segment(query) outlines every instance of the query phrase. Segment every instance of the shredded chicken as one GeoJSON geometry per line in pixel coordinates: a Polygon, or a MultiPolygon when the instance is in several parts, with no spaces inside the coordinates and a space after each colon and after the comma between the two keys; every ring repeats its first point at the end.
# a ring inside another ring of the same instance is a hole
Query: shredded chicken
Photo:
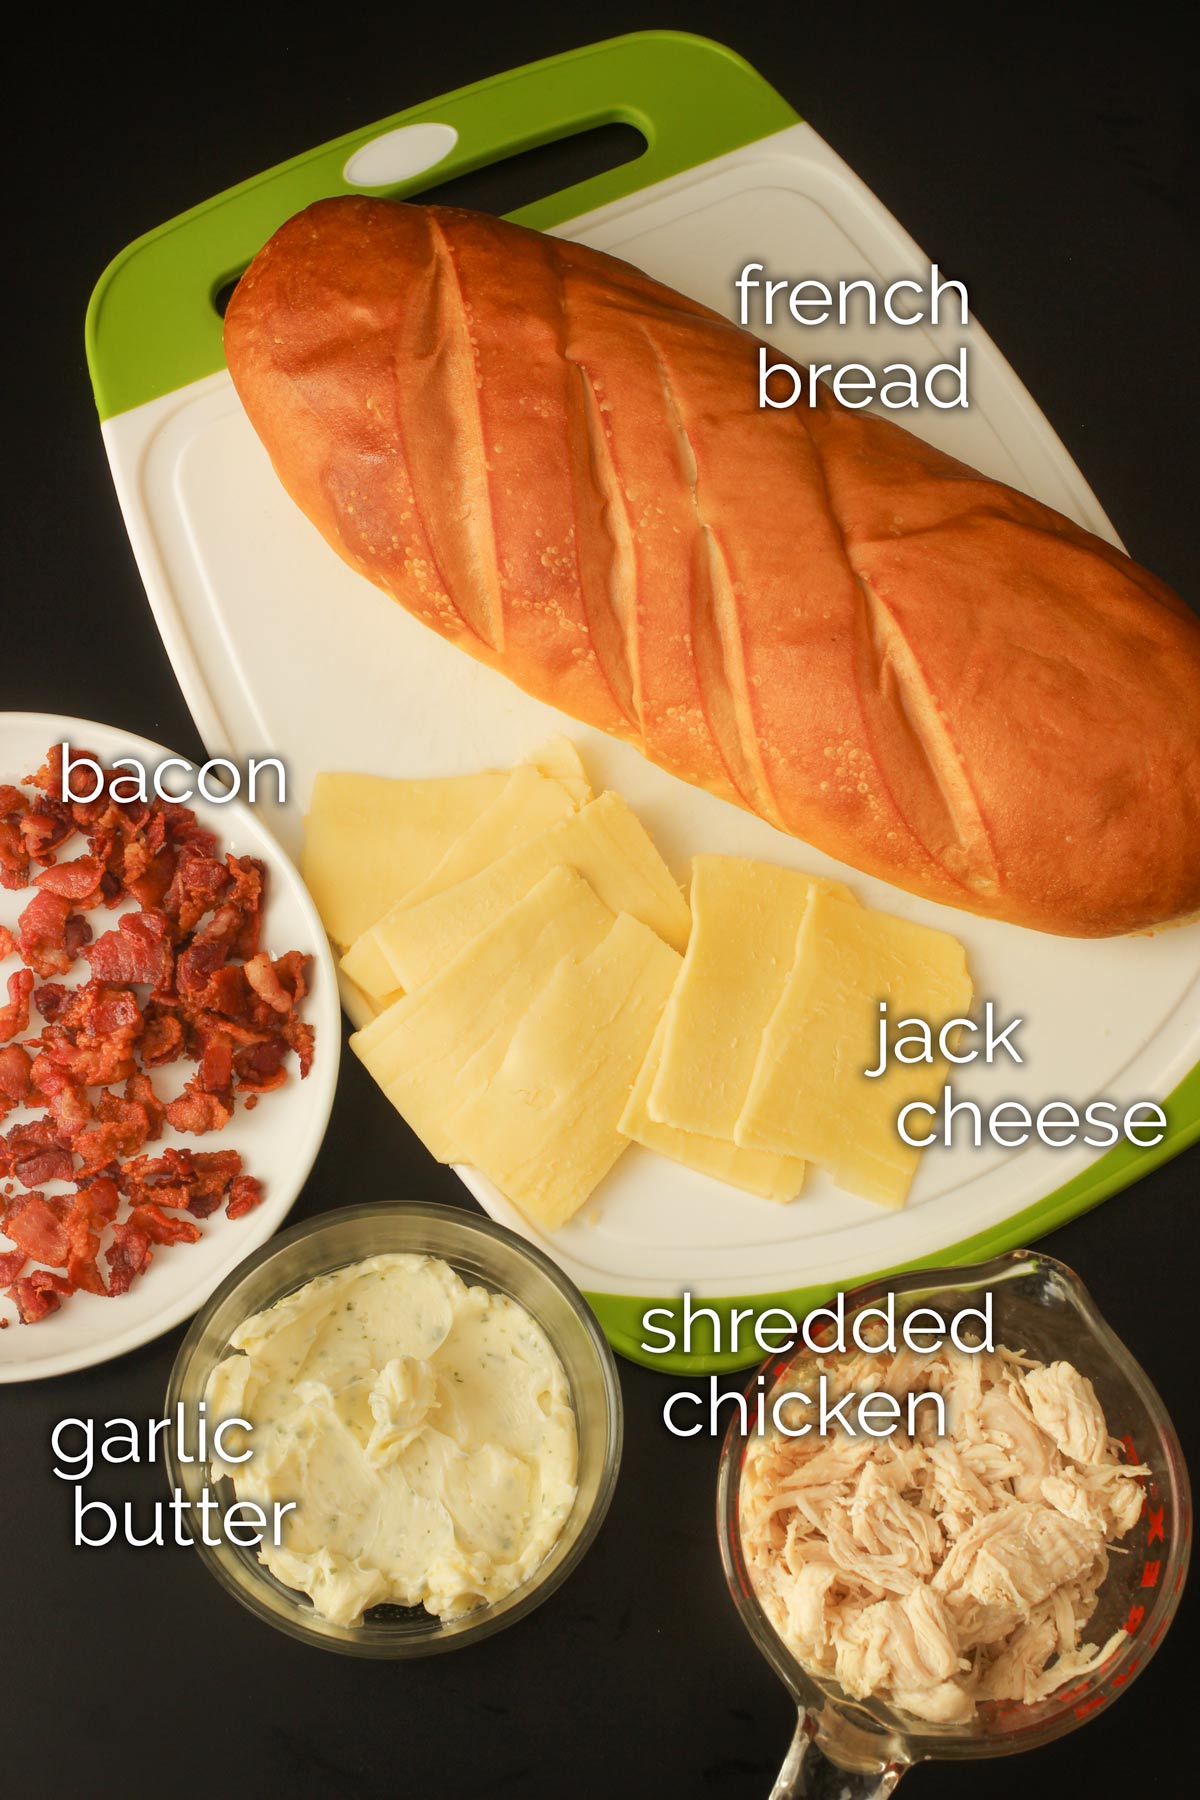
{"type": "Polygon", "coordinates": [[[1131,1531],[1142,1510],[1144,1469],[1123,1462],[1091,1383],[1068,1362],[1043,1365],[1005,1348],[968,1355],[945,1347],[931,1356],[862,1354],[812,1363],[837,1391],[940,1392],[945,1400],[946,1436],[933,1435],[929,1407],[918,1409],[917,1435],[791,1437],[773,1430],[749,1443],[740,1485],[741,1537],[754,1588],[779,1634],[806,1668],[858,1698],[877,1697],[926,1721],[968,1721],[982,1700],[1037,1701],[1106,1660],[1125,1635],[1118,1631],[1102,1648],[1082,1640],[1108,1569],[1108,1547],[1131,1531]]]}

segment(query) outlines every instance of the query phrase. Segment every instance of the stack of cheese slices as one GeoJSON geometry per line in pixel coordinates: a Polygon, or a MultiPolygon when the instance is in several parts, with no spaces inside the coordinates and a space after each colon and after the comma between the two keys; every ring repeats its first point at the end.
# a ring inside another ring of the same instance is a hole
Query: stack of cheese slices
{"type": "Polygon", "coordinates": [[[962,946],[945,934],[864,908],[842,884],[744,858],[700,854],[693,860],[689,903],[640,822],[616,792],[593,795],[574,746],[558,738],[512,770],[410,782],[332,773],[317,778],[306,828],[305,877],[350,979],[376,1015],[351,1046],[438,1160],[474,1165],[537,1224],[552,1231],[574,1216],[632,1140],[736,1188],[779,1202],[797,1197],[809,1160],[825,1167],[838,1185],[888,1206],[903,1204],[918,1158],[895,1129],[901,1106],[936,1094],[945,1078],[945,1064],[895,1065],[875,1078],[880,1006],[938,1025],[968,1009],[972,990],[962,946]]]}

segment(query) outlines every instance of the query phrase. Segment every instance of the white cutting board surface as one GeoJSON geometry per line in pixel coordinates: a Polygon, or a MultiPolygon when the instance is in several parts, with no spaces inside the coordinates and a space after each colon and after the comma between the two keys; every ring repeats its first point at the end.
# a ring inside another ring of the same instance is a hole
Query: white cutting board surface
{"type": "MultiPolygon", "coordinates": [[[[330,768],[409,776],[441,775],[512,763],[562,729],[579,744],[595,787],[614,786],[636,807],[680,878],[697,850],[756,856],[845,878],[864,902],[956,933],[966,944],[978,995],[1025,1019],[1017,1040],[1026,1061],[960,1070],[955,1095],[994,1105],[997,1100],[1163,1099],[1200,1058],[1200,925],[1140,938],[1088,943],[1047,937],[931,905],[862,875],[650,766],[633,751],[535,701],[426,630],[340,561],[286,496],[244,414],[224,372],[107,421],[103,431],[131,540],[169,654],[210,753],[282,755],[289,771],[290,805],[268,819],[292,854],[300,854],[303,809],[316,772],[330,768]]],[[[754,1294],[813,1284],[839,1285],[904,1260],[923,1258],[1019,1212],[1085,1168],[1095,1151],[966,1147],[926,1152],[907,1209],[896,1215],[842,1193],[817,1172],[787,1209],[745,1196],[633,1147],[574,1222],[549,1238],[535,1231],[473,1170],[461,1174],[489,1212],[544,1247],[587,1290],[614,1293],[754,1294]]],[[[617,254],[732,317],[735,274],[751,260],[792,278],[924,276],[929,261],[810,127],[800,124],[558,228],[560,233],[617,254]]],[[[1111,524],[1041,413],[978,326],[783,328],[765,334],[801,361],[931,364],[969,344],[970,408],[889,415],[963,460],[1038,497],[1116,543],[1111,524]]]]}

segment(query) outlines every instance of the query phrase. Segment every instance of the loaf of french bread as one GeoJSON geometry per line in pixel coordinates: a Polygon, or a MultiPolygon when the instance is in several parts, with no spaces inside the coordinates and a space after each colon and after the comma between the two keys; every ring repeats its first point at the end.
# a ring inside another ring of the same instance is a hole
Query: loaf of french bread
{"type": "Polygon", "coordinates": [[[759,409],[757,339],[608,255],[468,211],[349,197],[318,203],[285,224],[255,258],[229,303],[224,333],[230,375],[285,487],[340,556],[432,628],[562,711],[632,742],[651,760],[852,865],[936,901],[1062,935],[1105,935],[1146,928],[1200,911],[1200,623],[1161,581],[1049,508],[958,463],[887,420],[844,408],[824,389],[816,406],[759,409]]]}

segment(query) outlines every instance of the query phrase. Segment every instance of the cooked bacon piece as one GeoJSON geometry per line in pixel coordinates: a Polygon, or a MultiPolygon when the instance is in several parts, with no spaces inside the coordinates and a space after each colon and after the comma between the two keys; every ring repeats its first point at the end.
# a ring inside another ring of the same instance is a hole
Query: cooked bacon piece
{"type": "Polygon", "coordinates": [[[206,1010],[220,1016],[231,1030],[236,1026],[243,1035],[243,1041],[259,1041],[269,1033],[250,1024],[248,1019],[256,1010],[256,998],[246,979],[243,967],[234,963],[213,971],[202,990],[202,997],[193,1003],[195,1012],[206,1010]]]}
{"type": "Polygon", "coordinates": [[[148,1067],[164,1065],[178,1060],[185,1052],[185,1036],[183,1024],[175,1014],[161,1009],[153,1000],[146,1010],[144,1031],[140,1043],[141,1062],[148,1067]]]}
{"type": "Polygon", "coordinates": [[[109,1211],[106,1189],[111,1189],[112,1201],[118,1201],[116,1189],[111,1182],[96,1181],[93,1185],[78,1188],[63,1227],[67,1242],[67,1274],[73,1288],[103,1295],[109,1291],[96,1264],[104,1227],[115,1214],[115,1206],[109,1211]]]}
{"type": "Polygon", "coordinates": [[[192,1076],[178,1097],[166,1105],[167,1120],[175,1129],[185,1133],[201,1135],[213,1130],[223,1129],[232,1115],[232,1105],[226,1105],[218,1094],[206,1092],[199,1084],[199,1076],[192,1076]]]}
{"type": "MultiPolygon", "coordinates": [[[[18,921],[18,947],[25,962],[40,976],[47,977],[64,973],[69,969],[82,944],[76,943],[73,948],[67,934],[72,914],[69,900],[52,892],[39,891],[20,915],[18,921]]],[[[85,919],[78,922],[91,934],[85,919]]]]}
{"type": "Polygon", "coordinates": [[[15,1107],[29,1103],[32,1091],[31,1076],[32,1060],[28,1051],[24,1046],[11,1044],[0,1049],[0,1119],[15,1107]]]}
{"type": "MultiPolygon", "coordinates": [[[[92,1104],[85,1088],[73,1082],[65,1071],[48,1064],[45,1068],[40,1069],[37,1087],[58,1134],[62,1139],[73,1143],[78,1133],[89,1124],[93,1116],[92,1104]]],[[[38,1058],[39,1065],[45,1060],[38,1058]]]]}
{"type": "Polygon", "coordinates": [[[219,1028],[206,1030],[202,1037],[202,1047],[196,1078],[197,1087],[203,1092],[219,1095],[232,1109],[233,1043],[228,1031],[219,1028]]]}
{"type": "Polygon", "coordinates": [[[64,932],[64,949],[73,964],[83,947],[92,940],[92,930],[90,924],[79,912],[73,912],[67,920],[64,932]]]}
{"type": "Polygon", "coordinates": [[[307,971],[311,958],[299,952],[292,951],[273,961],[266,952],[261,952],[250,959],[245,965],[246,978],[256,993],[266,1004],[279,1013],[291,1013],[307,993],[307,971]]]}
{"type": "Polygon", "coordinates": [[[147,845],[155,851],[167,844],[181,846],[190,845],[203,855],[211,856],[216,847],[216,836],[200,825],[193,811],[182,803],[155,799],[146,834],[147,845]]]}
{"type": "Polygon", "coordinates": [[[26,967],[10,974],[7,984],[8,1002],[0,1007],[0,1045],[5,1045],[28,1028],[30,1015],[30,1000],[34,985],[34,974],[26,967]]]}
{"type": "MultiPolygon", "coordinates": [[[[95,1108],[96,1122],[78,1133],[72,1141],[72,1149],[82,1160],[81,1176],[96,1174],[111,1164],[134,1155],[155,1133],[156,1120],[147,1107],[135,1099],[123,1098],[104,1090],[95,1108]]],[[[160,1125],[162,1110],[155,1100],[154,1107],[160,1125]]],[[[131,1083],[139,1078],[130,1077],[131,1083]]]]}
{"type": "Polygon", "coordinates": [[[167,845],[152,853],[140,836],[127,843],[124,847],[120,886],[130,893],[142,908],[161,908],[175,871],[177,852],[173,846],[167,845]]]}
{"type": "Polygon", "coordinates": [[[54,1266],[65,1266],[69,1244],[63,1224],[48,1201],[42,1195],[30,1194],[18,1197],[5,1215],[3,1230],[9,1240],[28,1257],[35,1261],[54,1266]]]}
{"type": "Polygon", "coordinates": [[[94,976],[116,983],[137,983],[162,986],[169,977],[171,952],[168,940],[170,924],[164,912],[149,909],[124,915],[119,919],[117,929],[104,932],[86,952],[94,976]]]}
{"type": "Polygon", "coordinates": [[[96,1217],[104,1223],[109,1223],[115,1220],[120,1207],[120,1193],[115,1177],[98,1176],[79,1184],[78,1193],[87,1195],[89,1207],[96,1217]]]}
{"type": "Polygon", "coordinates": [[[131,1217],[127,1220],[114,1222],[112,1228],[113,1236],[107,1252],[108,1282],[108,1293],[114,1297],[126,1292],[137,1275],[145,1270],[154,1258],[149,1233],[131,1217]]]}
{"type": "Polygon", "coordinates": [[[19,828],[26,851],[32,859],[46,865],[55,862],[57,850],[74,835],[76,827],[70,813],[56,801],[48,798],[40,798],[21,819],[19,828]]]}
{"type": "Polygon", "coordinates": [[[24,1251],[23,1250],[0,1251],[0,1287],[5,1287],[16,1279],[28,1260],[24,1251]]]}
{"type": "Polygon", "coordinates": [[[0,960],[4,960],[17,953],[18,949],[17,941],[13,933],[6,927],[0,924],[0,960]]]}
{"type": "Polygon", "coordinates": [[[191,934],[204,916],[222,900],[231,884],[231,875],[224,863],[210,854],[197,842],[188,841],[180,848],[170,884],[163,899],[163,911],[174,924],[176,937],[182,938],[191,934]]]}
{"type": "Polygon", "coordinates": [[[244,1175],[234,1180],[231,1185],[229,1197],[226,1207],[226,1216],[235,1219],[243,1216],[257,1207],[262,1201],[263,1191],[261,1182],[255,1177],[244,1175]]]}
{"type": "Polygon", "coordinates": [[[124,1092],[124,1099],[141,1107],[146,1115],[148,1126],[146,1141],[152,1141],[161,1136],[165,1118],[165,1106],[155,1093],[150,1077],[138,1070],[127,1081],[124,1092]]]}
{"type": "Polygon", "coordinates": [[[283,1065],[289,1047],[282,1038],[277,1037],[241,1050],[234,1058],[234,1072],[238,1089],[246,1092],[253,1098],[259,1094],[268,1092],[284,1084],[286,1080],[286,1071],[283,1065]]]}
{"type": "Polygon", "coordinates": [[[6,783],[0,783],[0,819],[11,820],[19,819],[29,808],[29,798],[20,787],[6,783]]]}
{"type": "MultiPolygon", "coordinates": [[[[50,746],[44,761],[34,773],[26,776],[25,780],[46,795],[61,797],[63,789],[63,747],[60,743],[50,746]]],[[[74,757],[81,754],[86,756],[90,753],[72,750],[70,754],[74,757]]]]}
{"type": "Polygon", "coordinates": [[[311,1025],[293,1016],[284,1021],[283,1036],[297,1056],[301,1079],[305,1079],[311,1068],[315,1047],[315,1031],[311,1025]]]}
{"type": "Polygon", "coordinates": [[[136,1205],[150,1199],[158,1204],[187,1210],[197,1217],[204,1217],[217,1209],[242,1169],[241,1157],[237,1151],[200,1152],[170,1146],[158,1157],[139,1157],[123,1165],[119,1177],[121,1186],[136,1205]]]}
{"type": "Polygon", "coordinates": [[[190,1243],[198,1241],[201,1235],[200,1227],[194,1221],[183,1216],[177,1211],[165,1212],[160,1206],[150,1203],[143,1203],[134,1207],[129,1217],[129,1223],[145,1232],[152,1242],[157,1244],[190,1243]]]}
{"type": "Polygon", "coordinates": [[[103,864],[95,856],[83,855],[72,861],[54,865],[43,870],[35,879],[35,885],[40,889],[58,894],[85,910],[99,904],[101,899],[100,884],[105,872],[103,864]]]}
{"type": "Polygon", "coordinates": [[[44,1269],[38,1269],[12,1283],[6,1292],[17,1306],[21,1322],[27,1324],[37,1323],[58,1309],[61,1303],[60,1296],[72,1293],[72,1285],[67,1277],[44,1269]]]}
{"type": "Polygon", "coordinates": [[[60,983],[46,983],[35,990],[33,997],[35,1006],[48,1023],[55,1022],[63,1009],[72,999],[72,990],[60,983]]]}
{"type": "Polygon", "coordinates": [[[114,1084],[127,1080],[136,1070],[136,1063],[129,1044],[123,1041],[83,1040],[73,1045],[66,1036],[51,1038],[49,1034],[60,1031],[61,1027],[49,1026],[43,1034],[43,1050],[34,1060],[33,1081],[42,1093],[53,1091],[54,1072],[64,1074],[75,1084],[83,1087],[114,1084]]]}
{"type": "Polygon", "coordinates": [[[259,947],[262,898],[266,867],[256,858],[227,855],[225,860],[231,884],[226,896],[196,933],[194,943],[220,943],[227,958],[246,959],[256,954],[259,947]]]}
{"type": "Polygon", "coordinates": [[[0,821],[0,886],[11,891],[20,890],[28,884],[30,860],[18,823],[5,819],[0,821]]]}
{"type": "Polygon", "coordinates": [[[144,1018],[134,990],[126,984],[94,978],[67,994],[67,1003],[59,1009],[53,1023],[75,1040],[118,1038],[129,1045],[141,1034],[144,1018]]]}
{"type": "Polygon", "coordinates": [[[225,858],[234,883],[228,901],[242,914],[243,923],[234,945],[234,954],[244,960],[254,956],[259,950],[262,905],[267,873],[265,864],[259,859],[247,856],[235,857],[230,854],[225,858]]]}
{"type": "Polygon", "coordinates": [[[15,1178],[26,1188],[38,1187],[49,1181],[69,1178],[73,1167],[69,1147],[58,1134],[58,1129],[51,1121],[40,1119],[16,1125],[0,1141],[0,1171],[15,1178]]]}

